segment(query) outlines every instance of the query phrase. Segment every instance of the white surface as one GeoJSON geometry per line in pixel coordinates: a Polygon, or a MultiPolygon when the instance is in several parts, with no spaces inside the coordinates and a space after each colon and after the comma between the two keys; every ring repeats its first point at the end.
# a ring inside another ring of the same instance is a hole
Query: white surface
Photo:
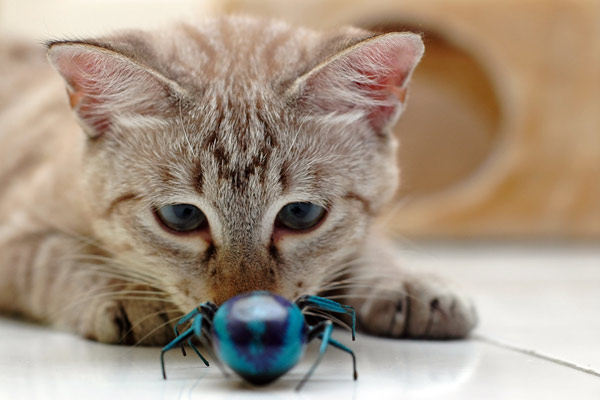
{"type": "Polygon", "coordinates": [[[422,245],[418,248],[402,252],[406,262],[415,269],[433,270],[452,277],[476,298],[481,318],[481,324],[472,340],[445,342],[388,340],[359,335],[356,342],[350,342],[347,332],[338,329],[333,335],[352,347],[357,354],[359,381],[351,381],[351,364],[348,354],[330,348],[314,376],[299,394],[292,390],[317,354],[313,345],[302,363],[270,387],[252,388],[234,376],[226,380],[216,367],[204,368],[193,353],[184,359],[178,351],[172,351],[166,358],[169,380],[163,381],[160,374],[159,349],[101,345],[40,327],[0,318],[0,399],[212,399],[287,398],[310,399],[406,399],[600,399],[600,372],[600,249],[591,247],[501,246],[450,246],[422,245]],[[524,350],[530,350],[589,369],[589,373],[482,341],[481,337],[497,340],[524,350]]]}
{"type": "Polygon", "coordinates": [[[474,245],[457,248],[450,246],[429,246],[402,251],[402,256],[413,269],[433,270],[453,279],[475,298],[481,320],[477,330],[478,334],[528,349],[532,349],[600,371],[600,245],[567,245],[556,243],[513,246],[503,245],[474,245]]]}

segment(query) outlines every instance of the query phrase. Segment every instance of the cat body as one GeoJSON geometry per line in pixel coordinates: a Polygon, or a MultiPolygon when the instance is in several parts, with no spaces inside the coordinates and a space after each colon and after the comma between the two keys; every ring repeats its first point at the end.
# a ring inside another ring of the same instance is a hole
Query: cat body
{"type": "Polygon", "coordinates": [[[395,139],[389,130],[404,108],[408,81],[424,50],[419,35],[407,33],[377,34],[349,27],[322,33],[277,22],[240,17],[223,17],[157,32],[124,32],[97,40],[50,42],[47,55],[56,72],[36,56],[3,47],[2,72],[9,77],[0,97],[0,308],[105,342],[163,344],[171,337],[171,321],[206,300],[221,303],[236,294],[252,290],[269,290],[293,299],[303,294],[332,293],[357,308],[360,328],[369,332],[394,337],[462,337],[470,331],[477,320],[470,302],[435,280],[402,273],[390,247],[373,232],[373,222],[393,196],[398,180],[395,139]],[[305,212],[320,211],[310,226],[289,225],[289,218],[305,217],[305,212]],[[186,224],[191,212],[200,221],[189,230],[186,224]]]}

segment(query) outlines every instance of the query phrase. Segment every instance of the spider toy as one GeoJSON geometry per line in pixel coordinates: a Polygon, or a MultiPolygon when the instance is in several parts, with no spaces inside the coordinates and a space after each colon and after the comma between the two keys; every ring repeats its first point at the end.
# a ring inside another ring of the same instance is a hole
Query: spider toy
{"type": "Polygon", "coordinates": [[[299,390],[310,377],[320,362],[328,345],[335,347],[350,354],[353,362],[353,379],[357,379],[355,355],[352,350],[331,337],[333,326],[332,320],[325,320],[312,325],[307,322],[302,311],[307,308],[350,315],[352,319],[352,340],[355,340],[355,312],[353,308],[322,297],[307,295],[302,296],[294,303],[278,295],[264,291],[254,291],[233,297],[218,307],[212,302],[203,303],[178,321],[175,326],[176,337],[161,350],[161,362],[163,378],[166,379],[163,353],[180,346],[185,356],[183,347],[185,341],[208,367],[209,363],[192,341],[195,335],[200,338],[204,335],[209,339],[219,359],[247,381],[256,385],[263,385],[274,381],[296,365],[304,353],[307,343],[318,337],[322,341],[318,358],[295,389],[299,390]],[[180,334],[179,327],[191,321],[191,326],[180,334]]]}

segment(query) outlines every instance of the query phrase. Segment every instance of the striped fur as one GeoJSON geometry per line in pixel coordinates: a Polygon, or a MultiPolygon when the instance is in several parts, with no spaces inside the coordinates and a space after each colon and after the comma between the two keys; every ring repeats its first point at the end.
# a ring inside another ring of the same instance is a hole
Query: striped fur
{"type": "MultiPolygon", "coordinates": [[[[61,80],[34,52],[4,47],[2,72],[16,83],[8,98],[0,98],[0,232],[0,310],[19,314],[105,342],[163,343],[167,338],[169,321],[205,300],[221,303],[237,293],[258,289],[272,290],[291,299],[302,294],[342,290],[350,302],[360,303],[364,330],[396,336],[461,336],[472,327],[475,317],[467,300],[451,295],[456,322],[440,322],[425,333],[420,325],[379,329],[396,320],[397,304],[412,298],[438,296],[426,281],[401,275],[392,259],[381,259],[383,243],[372,234],[371,224],[397,189],[396,142],[387,130],[401,112],[409,78],[423,51],[420,38],[412,33],[379,35],[350,27],[322,33],[277,22],[236,17],[206,20],[194,26],[181,25],[162,32],[124,32],[102,39],[50,42],[49,59],[67,83],[68,105],[61,80]],[[173,235],[160,227],[152,211],[172,203],[193,203],[207,214],[211,234],[173,235]],[[316,230],[299,234],[274,235],[274,218],[286,203],[306,200],[328,208],[327,218],[316,230]],[[367,294],[362,289],[383,277],[391,278],[367,294]],[[340,279],[354,277],[349,292],[340,279]],[[371,298],[372,309],[364,308],[365,298],[371,298]],[[380,312],[382,295],[389,306],[380,312]],[[418,292],[411,283],[423,281],[418,292]]],[[[437,316],[435,306],[422,309],[430,323],[437,316]]],[[[447,304],[438,299],[436,307],[447,304]]]]}

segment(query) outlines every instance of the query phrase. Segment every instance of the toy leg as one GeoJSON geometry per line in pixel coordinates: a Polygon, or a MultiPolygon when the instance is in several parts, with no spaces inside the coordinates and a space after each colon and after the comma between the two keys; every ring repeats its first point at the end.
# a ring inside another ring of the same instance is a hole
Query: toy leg
{"type": "Polygon", "coordinates": [[[352,356],[353,362],[353,376],[355,381],[357,379],[356,364],[355,356],[352,350],[331,338],[331,334],[333,330],[333,323],[329,320],[323,321],[313,327],[308,334],[308,339],[309,341],[318,336],[322,341],[319,352],[319,356],[310,369],[303,378],[296,388],[298,392],[306,382],[312,375],[322,359],[329,344],[339,349],[347,352],[352,356]]]}
{"type": "MultiPolygon", "coordinates": [[[[328,340],[330,345],[348,353],[351,355],[353,362],[353,379],[357,381],[356,358],[354,352],[349,348],[336,340],[330,337],[328,340]]],[[[331,321],[322,321],[310,329],[308,333],[307,341],[310,342],[316,337],[323,340],[324,331],[326,328],[327,322],[331,321]]]]}
{"type": "Polygon", "coordinates": [[[163,378],[166,379],[166,373],[164,363],[164,353],[178,346],[183,346],[182,344],[185,340],[190,338],[194,333],[193,328],[189,328],[174,339],[170,343],[163,347],[161,354],[161,363],[163,378]]]}
{"type": "Polygon", "coordinates": [[[178,327],[183,324],[184,324],[193,318],[197,315],[201,313],[201,308],[199,307],[193,310],[178,320],[174,327],[174,331],[177,337],[178,335],[179,337],[178,327]]]}
{"type": "MultiPolygon", "coordinates": [[[[186,323],[200,313],[201,311],[200,307],[198,307],[193,310],[181,318],[174,326],[174,331],[177,338],[180,334],[179,333],[178,327],[181,325],[186,323]]],[[[184,346],[183,341],[181,344],[181,349],[183,356],[187,356],[184,346]]]]}
{"type": "MultiPolygon", "coordinates": [[[[193,322],[191,328],[196,336],[200,337],[203,334],[202,329],[203,315],[201,314],[196,317],[193,322]]],[[[209,364],[209,363],[192,342],[192,337],[190,336],[188,340],[189,345],[195,352],[208,368],[209,364]]]]}
{"type": "MultiPolygon", "coordinates": [[[[211,302],[205,302],[181,318],[174,326],[174,330],[176,337],[179,336],[179,332],[178,327],[186,323],[196,316],[200,314],[207,317],[211,321],[217,309],[216,305],[211,302]]],[[[187,356],[183,344],[181,344],[181,348],[183,356],[187,356]]]]}
{"type": "Polygon", "coordinates": [[[296,300],[296,304],[301,310],[308,307],[325,311],[329,311],[339,313],[343,313],[351,316],[352,320],[352,339],[354,342],[355,338],[356,316],[354,308],[351,306],[344,305],[330,299],[317,296],[305,295],[296,300]]]}
{"type": "Polygon", "coordinates": [[[209,363],[205,358],[200,352],[196,346],[192,343],[192,339],[191,336],[188,340],[188,345],[193,349],[200,359],[204,362],[205,366],[209,367],[209,363]]]}
{"type": "MultiPolygon", "coordinates": [[[[353,362],[353,380],[357,380],[356,358],[354,352],[349,348],[336,340],[332,338],[329,338],[329,345],[330,345],[348,353],[351,355],[353,362]]],[[[323,334],[319,334],[318,337],[323,340],[323,334]]]]}

